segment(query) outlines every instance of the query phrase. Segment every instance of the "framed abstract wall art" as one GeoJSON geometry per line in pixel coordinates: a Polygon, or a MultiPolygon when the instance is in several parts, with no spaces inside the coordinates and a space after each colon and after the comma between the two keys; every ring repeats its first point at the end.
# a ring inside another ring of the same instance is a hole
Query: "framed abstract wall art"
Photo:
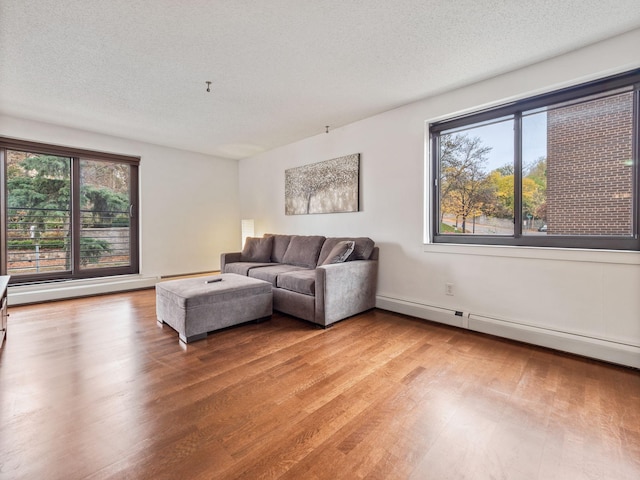
{"type": "Polygon", "coordinates": [[[359,211],[359,176],[360,154],[353,154],[317,163],[285,170],[285,215],[291,215],[330,213],[355,212],[359,211]]]}

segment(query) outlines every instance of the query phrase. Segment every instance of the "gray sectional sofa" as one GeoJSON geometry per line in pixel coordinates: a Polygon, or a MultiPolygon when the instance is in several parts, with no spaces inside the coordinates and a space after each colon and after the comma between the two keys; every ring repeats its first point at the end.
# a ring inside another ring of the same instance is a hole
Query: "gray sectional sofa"
{"type": "Polygon", "coordinates": [[[379,250],[371,239],[363,237],[355,238],[326,238],[322,236],[310,236],[267,234],[261,238],[248,238],[242,252],[226,253],[221,254],[221,272],[243,275],[270,282],[272,286],[274,309],[325,327],[343,319],[374,307],[377,279],[379,250]]]}

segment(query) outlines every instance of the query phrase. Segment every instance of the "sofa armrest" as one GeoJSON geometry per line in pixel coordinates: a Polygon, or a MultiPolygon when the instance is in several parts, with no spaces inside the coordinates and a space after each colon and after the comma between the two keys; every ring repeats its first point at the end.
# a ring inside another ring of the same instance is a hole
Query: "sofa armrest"
{"type": "Polygon", "coordinates": [[[345,318],[375,307],[375,299],[377,284],[378,260],[358,260],[347,262],[320,266],[316,268],[316,323],[326,326],[345,318]]]}
{"type": "Polygon", "coordinates": [[[220,259],[220,269],[221,273],[225,273],[225,265],[229,263],[231,263],[240,262],[241,258],[241,252],[234,252],[230,253],[222,253],[220,259]]]}

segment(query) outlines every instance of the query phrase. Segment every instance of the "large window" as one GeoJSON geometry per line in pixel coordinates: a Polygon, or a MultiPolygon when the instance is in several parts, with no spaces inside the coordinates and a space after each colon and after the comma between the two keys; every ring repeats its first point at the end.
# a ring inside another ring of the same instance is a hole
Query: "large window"
{"type": "Polygon", "coordinates": [[[429,128],[433,177],[431,222],[432,240],[437,243],[460,243],[640,250],[639,230],[639,104],[640,70],[465,116],[431,124],[429,128]]]}
{"type": "Polygon", "coordinates": [[[0,272],[11,275],[12,284],[75,278],[97,277],[138,272],[138,229],[137,210],[138,158],[53,146],[0,138],[1,203],[0,224],[2,234],[0,272]]]}

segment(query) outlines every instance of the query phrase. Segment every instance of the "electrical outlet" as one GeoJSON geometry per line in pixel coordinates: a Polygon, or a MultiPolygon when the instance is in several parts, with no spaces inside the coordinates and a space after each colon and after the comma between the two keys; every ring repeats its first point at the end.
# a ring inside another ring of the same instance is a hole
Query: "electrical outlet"
{"type": "Polygon", "coordinates": [[[451,296],[455,295],[454,294],[454,285],[451,283],[445,283],[445,294],[451,296]]]}

